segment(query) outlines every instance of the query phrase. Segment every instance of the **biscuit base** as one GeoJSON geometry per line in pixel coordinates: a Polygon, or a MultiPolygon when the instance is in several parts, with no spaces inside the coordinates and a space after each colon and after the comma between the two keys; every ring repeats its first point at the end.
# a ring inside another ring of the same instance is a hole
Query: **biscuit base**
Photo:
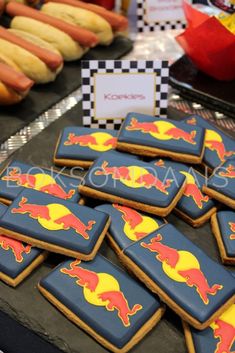
{"type": "Polygon", "coordinates": [[[208,221],[215,212],[216,214],[217,209],[218,208],[214,207],[200,217],[196,219],[193,219],[188,215],[181,211],[177,208],[174,209],[175,214],[179,215],[183,220],[195,228],[201,227],[204,223],[208,221]]]}
{"type": "Polygon", "coordinates": [[[91,198],[96,198],[114,203],[118,203],[138,210],[160,216],[164,217],[168,215],[175,207],[182,195],[183,195],[186,184],[186,180],[182,186],[179,190],[177,194],[168,207],[159,207],[146,204],[131,200],[127,199],[114,195],[104,192],[93,189],[90,187],[82,185],[78,185],[80,186],[78,188],[80,193],[91,198]]]}
{"type": "Polygon", "coordinates": [[[82,168],[87,169],[92,165],[93,165],[94,161],[79,160],[56,158],[55,156],[53,159],[54,164],[59,166],[76,167],[78,166],[82,168]]]}
{"type": "Polygon", "coordinates": [[[209,186],[204,185],[202,189],[203,191],[204,192],[212,198],[217,200],[222,203],[234,209],[235,209],[235,200],[230,198],[230,197],[224,195],[217,191],[213,189],[208,187],[209,186]]]}
{"type": "Polygon", "coordinates": [[[190,325],[199,330],[202,330],[209,326],[210,324],[224,312],[234,303],[235,298],[235,294],[224,304],[206,321],[202,323],[193,317],[182,308],[161,289],[160,286],[149,277],[148,277],[142,269],[138,267],[134,261],[133,261],[122,252],[120,256],[122,263],[140,280],[153,292],[157,294],[163,302],[164,302],[184,320],[190,324],[190,325]]]}
{"type": "Polygon", "coordinates": [[[101,234],[100,235],[98,240],[91,253],[89,254],[84,254],[80,252],[68,249],[64,247],[45,242],[31,237],[21,233],[18,233],[2,227],[0,227],[0,232],[3,232],[3,234],[17,240],[22,241],[38,248],[44,249],[49,251],[78,259],[85,261],[89,261],[93,259],[101,245],[104,238],[109,227],[111,222],[110,217],[109,218],[101,234]]]}
{"type": "Polygon", "coordinates": [[[184,321],[182,319],[182,324],[184,332],[186,344],[187,348],[189,353],[196,353],[194,345],[193,338],[191,332],[191,331],[188,324],[184,321]]]}
{"type": "Polygon", "coordinates": [[[117,149],[121,151],[139,155],[141,156],[152,157],[152,158],[159,157],[167,157],[177,161],[193,164],[199,164],[202,162],[202,158],[204,154],[204,151],[205,145],[202,149],[200,156],[197,156],[188,154],[178,153],[173,151],[169,151],[162,149],[148,146],[133,144],[126,143],[122,142],[118,142],[117,145],[117,149]]]}
{"type": "Polygon", "coordinates": [[[54,296],[39,284],[38,283],[38,288],[42,295],[44,296],[71,321],[85,331],[102,345],[111,351],[115,353],[125,353],[131,349],[135,345],[159,322],[162,317],[164,313],[165,309],[164,307],[160,307],[153,315],[141,328],[131,339],[125,346],[120,349],[115,346],[100,335],[77,316],[54,296]]]}
{"type": "MultiPolygon", "coordinates": [[[[13,200],[6,199],[4,198],[0,198],[0,203],[2,203],[8,206],[10,206],[12,204],[13,200]]],[[[78,202],[79,205],[83,205],[85,204],[85,200],[82,198],[80,198],[78,202]]]]}
{"type": "Polygon", "coordinates": [[[214,214],[211,219],[211,223],[212,233],[214,234],[219,250],[221,259],[223,264],[227,264],[234,265],[235,263],[235,255],[232,257],[228,256],[226,250],[223,240],[220,230],[219,225],[216,214],[214,214]]]}
{"type": "Polygon", "coordinates": [[[17,277],[13,278],[9,276],[2,272],[0,272],[0,280],[13,287],[15,287],[20,284],[23,280],[31,274],[33,270],[37,268],[41,263],[43,263],[48,256],[49,252],[45,251],[44,252],[34,259],[31,264],[20,273],[17,277]]]}

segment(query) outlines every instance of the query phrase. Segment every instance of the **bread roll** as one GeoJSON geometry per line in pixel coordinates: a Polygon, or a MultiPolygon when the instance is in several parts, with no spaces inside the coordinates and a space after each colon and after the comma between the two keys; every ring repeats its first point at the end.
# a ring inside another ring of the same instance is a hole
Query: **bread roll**
{"type": "Polygon", "coordinates": [[[65,61],[69,61],[76,60],[82,57],[85,51],[79,44],[79,43],[74,41],[70,36],[63,32],[52,26],[30,18],[22,16],[15,16],[11,22],[11,28],[21,30],[34,35],[40,38],[54,46],[61,54],[65,61]]]}
{"type": "MultiPolygon", "coordinates": [[[[21,101],[27,94],[29,90],[25,90],[24,92],[18,92],[5,84],[0,80],[0,105],[12,105],[17,103],[21,101]]],[[[20,72],[19,68],[15,64],[15,63],[8,58],[1,54],[0,55],[0,63],[6,64],[15,70],[15,71],[20,72]]]]}
{"type": "Polygon", "coordinates": [[[0,38],[0,53],[6,56],[16,64],[24,74],[36,83],[39,84],[47,83],[55,80],[57,73],[49,69],[48,66],[37,57],[24,49],[12,43],[0,38]]]}
{"type": "MultiPolygon", "coordinates": [[[[32,34],[21,30],[13,29],[9,29],[8,31],[13,34],[18,36],[25,40],[26,40],[40,47],[48,50],[55,53],[61,57],[61,55],[59,51],[51,44],[36,36],[32,34]]],[[[63,63],[56,71],[57,75],[62,70],[63,66],[63,63]]]]}
{"type": "Polygon", "coordinates": [[[104,19],[100,16],[90,11],[72,6],[64,4],[55,3],[50,1],[49,3],[42,5],[41,11],[51,16],[53,16],[66,22],[73,24],[78,25],[83,28],[87,29],[93,32],[97,35],[99,39],[99,43],[103,45],[108,45],[112,42],[113,38],[113,34],[112,29],[109,23],[104,19]]]}

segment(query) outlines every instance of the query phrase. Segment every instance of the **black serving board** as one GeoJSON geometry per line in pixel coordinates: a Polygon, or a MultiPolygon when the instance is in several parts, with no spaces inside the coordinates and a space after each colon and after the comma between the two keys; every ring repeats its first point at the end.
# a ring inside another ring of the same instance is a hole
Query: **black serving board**
{"type": "MultiPolygon", "coordinates": [[[[44,276],[56,265],[64,259],[64,257],[51,254],[47,262],[35,271],[20,285],[15,290],[0,281],[0,312],[1,310],[63,351],[69,353],[108,353],[108,351],[100,345],[88,335],[73,324],[67,319],[43,297],[41,296],[36,287],[40,279],[44,276]]],[[[82,108],[80,103],[59,119],[53,123],[14,154],[14,158],[30,163],[47,167],[51,167],[53,154],[56,142],[60,132],[65,126],[77,125],[81,125],[82,119],[82,108]]],[[[181,320],[168,308],[163,319],[131,352],[136,353],[142,353],[143,350],[149,353],[187,353],[184,336],[181,324],[181,320]]],[[[172,214],[168,217],[168,221],[173,224],[189,238],[199,246],[210,256],[215,260],[220,261],[217,246],[211,232],[209,223],[198,229],[194,229],[176,216],[172,214]]],[[[120,264],[116,256],[109,246],[104,242],[101,248],[101,253],[115,263],[120,264]]],[[[170,108],[168,112],[169,118],[173,118],[178,120],[186,116],[174,109],[170,108]]],[[[96,201],[93,200],[88,202],[91,207],[96,206],[96,201]]],[[[6,342],[1,342],[1,334],[0,336],[0,347],[4,347],[6,342]]],[[[23,351],[19,351],[16,353],[23,353],[23,351]]]]}
{"type": "Polygon", "coordinates": [[[169,82],[171,86],[179,90],[181,95],[185,98],[199,103],[210,109],[221,112],[233,118],[235,117],[235,80],[229,82],[219,81],[210,77],[198,70],[188,57],[185,55],[170,66],[170,77],[169,82]]]}
{"type": "MultiPolygon", "coordinates": [[[[8,138],[37,118],[41,114],[60,101],[65,97],[81,86],[81,59],[76,61],[68,63],[66,62],[63,70],[54,82],[49,84],[34,86],[25,100],[15,106],[5,107],[0,106],[0,145],[8,138]]],[[[117,36],[111,45],[107,47],[99,46],[89,51],[82,59],[83,60],[107,60],[118,59],[132,50],[133,44],[131,40],[123,36],[117,36]]],[[[0,25],[8,26],[9,22],[9,18],[5,16],[1,20],[0,25]]]]}

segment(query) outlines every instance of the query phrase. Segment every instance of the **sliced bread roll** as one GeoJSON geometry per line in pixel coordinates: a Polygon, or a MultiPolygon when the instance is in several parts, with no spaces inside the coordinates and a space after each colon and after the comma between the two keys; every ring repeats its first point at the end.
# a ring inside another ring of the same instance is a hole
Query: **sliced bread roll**
{"type": "Polygon", "coordinates": [[[82,57],[85,51],[85,49],[80,46],[78,42],[75,42],[70,36],[58,29],[52,26],[36,20],[27,17],[21,16],[15,16],[11,22],[11,28],[23,31],[34,35],[49,43],[59,51],[65,61],[69,61],[76,60],[82,57]]]}
{"type": "Polygon", "coordinates": [[[10,42],[0,38],[0,53],[7,57],[17,65],[24,74],[36,83],[41,84],[50,82],[55,80],[56,76],[56,72],[49,69],[47,65],[37,57],[26,50],[10,42]]]}
{"type": "MultiPolygon", "coordinates": [[[[59,51],[51,44],[36,36],[32,34],[21,30],[15,29],[9,29],[8,31],[13,34],[42,48],[50,51],[55,53],[61,57],[62,57],[59,51]]],[[[56,72],[57,74],[62,71],[63,65],[63,64],[62,64],[57,68],[56,72]]]]}
{"type": "Polygon", "coordinates": [[[99,43],[102,45],[108,45],[112,42],[113,38],[113,34],[112,29],[109,23],[104,19],[100,16],[90,11],[83,9],[64,4],[55,3],[50,1],[49,3],[42,5],[41,11],[48,15],[53,16],[64,21],[75,25],[79,25],[81,27],[89,30],[93,32],[97,35],[99,39],[99,43]]]}

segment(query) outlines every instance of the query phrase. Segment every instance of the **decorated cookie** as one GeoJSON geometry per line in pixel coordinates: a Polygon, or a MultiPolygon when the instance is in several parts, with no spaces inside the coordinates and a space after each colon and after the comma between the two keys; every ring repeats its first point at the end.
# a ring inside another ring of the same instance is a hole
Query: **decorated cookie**
{"type": "MultiPolygon", "coordinates": [[[[34,248],[31,245],[25,244],[20,241],[12,239],[2,234],[2,231],[0,234],[0,279],[9,285],[15,287],[21,282],[38,266],[43,262],[47,255],[47,252],[34,248]]],[[[7,210],[7,206],[0,204],[0,218],[7,210]]]]}
{"type": "Polygon", "coordinates": [[[73,257],[78,257],[85,260],[89,260],[93,258],[99,248],[109,226],[110,222],[108,215],[96,210],[60,199],[34,190],[28,190],[24,189],[12,203],[4,214],[0,219],[0,232],[15,239],[23,241],[43,249],[73,257]]]}
{"type": "Polygon", "coordinates": [[[183,325],[185,334],[186,342],[188,349],[189,353],[233,353],[235,350],[235,304],[234,304],[218,318],[213,322],[211,323],[209,327],[201,331],[195,329],[190,326],[184,322],[183,325]]]}
{"type": "Polygon", "coordinates": [[[215,169],[214,173],[212,175],[208,180],[208,184],[203,186],[203,190],[206,194],[215,199],[234,209],[235,209],[235,156],[226,160],[222,165],[215,169]]]}
{"type": "Polygon", "coordinates": [[[72,126],[73,127],[66,127],[62,132],[57,143],[56,149],[54,157],[54,163],[58,165],[69,166],[80,166],[86,168],[93,164],[93,161],[99,157],[101,153],[111,150],[116,148],[117,140],[117,136],[118,132],[114,130],[88,128],[72,126]]]}
{"type": "Polygon", "coordinates": [[[197,127],[191,127],[190,125],[172,120],[160,118],[134,113],[129,113],[123,123],[118,138],[117,148],[120,150],[151,157],[162,156],[181,161],[193,163],[199,163],[201,162],[204,149],[204,129],[197,127]]]}
{"type": "Polygon", "coordinates": [[[0,198],[4,203],[9,204],[16,198],[21,191],[25,188],[33,189],[39,191],[44,192],[63,199],[74,202],[80,202],[81,198],[77,189],[80,182],[80,179],[68,176],[62,173],[55,172],[51,169],[42,168],[38,166],[34,166],[17,161],[13,161],[7,165],[5,169],[1,172],[0,179],[0,198]]]}
{"type": "Polygon", "coordinates": [[[157,293],[163,301],[177,313],[182,318],[196,328],[201,330],[210,325],[212,321],[228,308],[235,301],[235,282],[230,273],[226,271],[223,267],[209,258],[206,254],[183,235],[172,225],[166,224],[158,230],[126,248],[121,255],[121,259],[124,264],[131,271],[153,291],[157,293]]]}
{"type": "Polygon", "coordinates": [[[193,128],[199,126],[206,129],[205,138],[205,150],[203,158],[203,164],[211,170],[217,167],[222,163],[228,158],[234,155],[235,157],[235,141],[212,123],[202,118],[202,117],[193,115],[183,121],[187,123],[193,128]]]}
{"type": "Polygon", "coordinates": [[[185,176],[176,172],[177,181],[166,177],[166,173],[165,168],[157,167],[141,161],[133,159],[129,157],[119,156],[111,152],[107,152],[97,159],[86,175],[83,182],[79,187],[80,193],[90,197],[117,203],[146,212],[161,216],[165,216],[171,212],[182,195],[185,187],[185,176]]]}
{"type": "Polygon", "coordinates": [[[206,182],[206,178],[200,173],[193,168],[188,165],[181,163],[168,160],[159,160],[151,162],[151,164],[167,168],[170,176],[174,177],[174,170],[186,176],[187,184],[183,195],[179,201],[174,211],[187,222],[193,226],[198,227],[202,225],[209,220],[212,214],[216,212],[215,202],[207,195],[202,192],[202,187],[206,182]]]}
{"type": "Polygon", "coordinates": [[[156,324],[160,319],[164,311],[157,298],[150,293],[148,291],[119,268],[100,255],[97,255],[94,260],[86,263],[76,260],[69,260],[56,267],[50,274],[39,282],[39,289],[44,296],[61,311],[73,322],[86,331],[101,344],[111,351],[125,353],[141,340],[156,324]]]}
{"type": "Polygon", "coordinates": [[[221,257],[223,263],[231,264],[235,264],[235,212],[230,211],[220,211],[213,215],[211,220],[212,230],[218,244],[219,249],[221,257]]]}
{"type": "Polygon", "coordinates": [[[141,213],[136,210],[122,205],[116,204],[106,204],[95,207],[95,209],[102,211],[108,214],[111,218],[111,223],[107,235],[111,245],[118,255],[123,249],[130,245],[134,242],[139,240],[156,230],[161,226],[167,222],[164,219],[159,217],[155,217],[145,214],[141,213]]]}

